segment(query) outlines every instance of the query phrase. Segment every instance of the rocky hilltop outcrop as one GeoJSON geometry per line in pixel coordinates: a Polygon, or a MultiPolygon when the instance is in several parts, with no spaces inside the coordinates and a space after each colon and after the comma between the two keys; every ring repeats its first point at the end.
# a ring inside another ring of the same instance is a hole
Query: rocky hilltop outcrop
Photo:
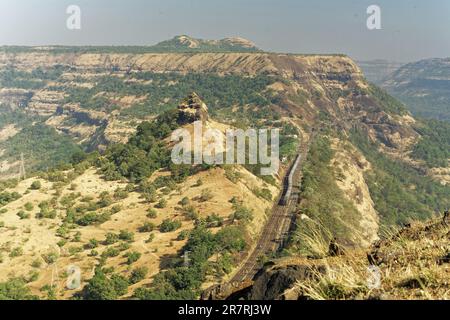
{"type": "Polygon", "coordinates": [[[246,39],[239,37],[232,37],[219,40],[210,40],[198,39],[185,35],[179,35],[169,40],[163,41],[149,48],[150,50],[167,52],[176,51],[192,52],[199,51],[213,52],[217,51],[232,52],[254,52],[261,51],[254,43],[246,39]]]}
{"type": "Polygon", "coordinates": [[[208,112],[208,108],[207,106],[198,95],[197,93],[193,92],[187,96],[184,100],[182,100],[178,107],[179,115],[179,122],[182,124],[191,123],[196,121],[200,121],[205,122],[209,119],[208,112]]]}

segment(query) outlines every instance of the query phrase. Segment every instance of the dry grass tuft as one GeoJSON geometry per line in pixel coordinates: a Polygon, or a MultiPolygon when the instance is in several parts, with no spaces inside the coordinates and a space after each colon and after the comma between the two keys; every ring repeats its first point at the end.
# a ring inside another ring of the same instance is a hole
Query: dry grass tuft
{"type": "MultiPolygon", "coordinates": [[[[428,223],[415,222],[400,230],[392,230],[384,235],[385,239],[380,241],[373,246],[369,255],[362,250],[348,250],[345,255],[334,257],[324,257],[314,260],[315,265],[324,267],[324,271],[316,271],[314,276],[302,281],[298,281],[294,289],[300,298],[319,300],[350,299],[395,299],[404,300],[427,299],[449,299],[450,289],[450,268],[448,259],[450,240],[449,226],[443,223],[441,219],[436,219],[428,223]]],[[[305,238],[312,252],[323,254],[325,249],[324,238],[313,239],[313,232],[310,238],[305,238]]]]}

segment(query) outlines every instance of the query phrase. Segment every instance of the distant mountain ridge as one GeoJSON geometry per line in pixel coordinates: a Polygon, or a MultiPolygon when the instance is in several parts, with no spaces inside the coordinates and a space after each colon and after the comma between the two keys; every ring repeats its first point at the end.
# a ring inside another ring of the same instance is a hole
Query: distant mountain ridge
{"type": "Polygon", "coordinates": [[[178,53],[201,52],[237,52],[241,53],[256,52],[265,52],[256,46],[252,41],[239,37],[229,37],[218,40],[209,40],[194,38],[187,35],[179,35],[167,40],[163,41],[153,45],[112,45],[90,46],[64,46],[58,45],[36,46],[0,46],[0,52],[10,53],[31,52],[40,52],[67,53],[127,53],[131,54],[146,53],[178,53]]]}
{"type": "Polygon", "coordinates": [[[210,40],[198,39],[185,35],[179,35],[169,40],[163,41],[151,47],[153,49],[157,51],[174,52],[182,51],[184,52],[188,51],[200,52],[204,51],[211,52],[259,52],[263,51],[252,42],[246,39],[239,37],[226,38],[219,40],[210,40]]]}
{"type": "Polygon", "coordinates": [[[436,119],[450,121],[450,58],[434,58],[407,64],[401,67],[386,78],[382,84],[383,88],[409,106],[410,110],[416,115],[423,117],[436,119]]]}

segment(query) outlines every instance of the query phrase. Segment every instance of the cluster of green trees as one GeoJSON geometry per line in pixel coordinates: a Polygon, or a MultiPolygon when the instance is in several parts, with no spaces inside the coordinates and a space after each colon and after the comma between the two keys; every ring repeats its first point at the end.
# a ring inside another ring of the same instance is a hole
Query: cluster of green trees
{"type": "Polygon", "coordinates": [[[11,69],[6,69],[0,72],[0,86],[8,88],[18,88],[30,90],[43,88],[46,84],[45,82],[39,79],[34,79],[31,74],[23,71],[18,71],[14,69],[10,68],[11,69]]]}
{"type": "Polygon", "coordinates": [[[20,198],[22,196],[18,193],[16,192],[12,192],[2,191],[4,192],[0,192],[0,207],[2,207],[11,202],[16,200],[20,198]]]}
{"type": "MultiPolygon", "coordinates": [[[[173,260],[168,270],[162,272],[155,277],[150,287],[141,287],[134,292],[134,298],[145,300],[164,299],[194,299],[198,297],[201,286],[208,274],[229,272],[233,263],[231,255],[243,251],[247,245],[244,238],[245,230],[240,226],[233,226],[225,227],[215,234],[209,231],[205,222],[198,222],[194,230],[190,232],[186,245],[182,249],[182,253],[187,253],[189,264],[185,264],[184,256],[173,260]],[[215,254],[219,254],[219,258],[214,262],[209,259],[215,254]]],[[[114,273],[112,269],[104,268],[102,262],[96,269],[95,275],[91,279],[80,294],[80,298],[91,300],[112,300],[117,299],[127,293],[129,286],[145,279],[148,269],[144,267],[134,269],[128,278],[114,273]]],[[[136,252],[128,252],[125,256],[129,265],[140,258],[140,254],[136,252]]],[[[120,253],[118,249],[110,248],[115,250],[107,250],[106,254],[116,256],[120,253]]],[[[115,235],[116,243],[119,239],[120,235],[115,235]]]]}
{"type": "Polygon", "coordinates": [[[372,171],[366,174],[366,178],[371,196],[375,204],[375,209],[380,213],[383,224],[388,225],[403,224],[412,219],[426,219],[436,212],[441,212],[450,206],[450,187],[444,186],[404,163],[390,159],[378,151],[378,145],[369,141],[368,137],[355,129],[351,135],[351,141],[363,153],[367,160],[371,162],[372,166],[372,171]]]}
{"type": "Polygon", "coordinates": [[[112,196],[106,191],[101,193],[96,201],[91,198],[87,197],[80,199],[81,203],[75,206],[75,200],[81,195],[77,194],[67,194],[61,198],[60,203],[66,208],[66,216],[63,221],[67,224],[76,224],[82,226],[86,226],[100,224],[110,220],[111,216],[115,214],[121,210],[121,206],[117,205],[111,206],[116,198],[112,196]],[[101,208],[103,211],[98,212],[101,208]]]}
{"type": "Polygon", "coordinates": [[[28,123],[33,120],[38,120],[37,118],[31,119],[30,118],[30,117],[25,114],[21,112],[12,110],[6,107],[7,106],[2,106],[2,109],[0,109],[0,128],[2,128],[7,125],[12,124],[16,125],[20,127],[27,124],[28,123]]]}
{"type": "Polygon", "coordinates": [[[412,154],[413,158],[424,160],[429,167],[447,167],[449,164],[448,159],[450,159],[450,125],[449,123],[436,120],[423,120],[423,125],[416,130],[421,134],[421,139],[414,147],[412,154]]]}
{"type": "MultiPolygon", "coordinates": [[[[133,106],[122,111],[121,116],[135,118],[142,118],[149,115],[153,115],[177,106],[178,102],[194,90],[208,102],[210,110],[213,114],[220,109],[249,105],[258,106],[258,110],[270,104],[270,95],[265,91],[267,86],[278,80],[272,76],[260,75],[253,77],[245,77],[233,75],[222,76],[211,74],[190,73],[183,75],[176,73],[168,73],[138,72],[128,76],[145,82],[134,82],[111,75],[99,78],[93,88],[58,87],[53,89],[63,90],[69,93],[63,103],[79,103],[82,108],[109,111],[118,108],[107,97],[96,95],[101,92],[113,94],[117,96],[133,95],[138,96],[148,96],[145,102],[133,106]]],[[[268,109],[264,116],[270,117],[272,115],[268,109]]]]}
{"type": "Polygon", "coordinates": [[[128,288],[130,284],[129,280],[123,276],[116,274],[112,274],[110,277],[105,270],[99,267],[100,268],[96,268],[95,275],[90,279],[88,283],[84,288],[81,297],[86,300],[116,300],[121,296],[127,293],[128,288]]]}
{"type": "Polygon", "coordinates": [[[382,107],[384,111],[394,114],[403,115],[407,113],[407,110],[404,104],[403,104],[398,100],[394,98],[385,91],[377,86],[371,84],[369,87],[369,93],[378,103],[382,107]]]}
{"type": "Polygon", "coordinates": [[[179,127],[179,115],[177,110],[175,109],[164,112],[151,122],[143,122],[137,127],[137,131],[129,140],[127,144],[116,144],[109,147],[105,154],[105,156],[99,159],[98,164],[107,180],[118,180],[125,177],[133,182],[141,183],[155,171],[162,168],[166,168],[170,170],[172,174],[170,177],[162,177],[154,181],[152,185],[141,184],[140,187],[144,195],[150,200],[154,199],[154,194],[155,190],[163,187],[173,188],[177,182],[181,182],[187,177],[195,173],[211,167],[205,164],[194,167],[187,165],[176,165],[171,160],[170,151],[163,140],[172,132],[179,127]]]}
{"type": "Polygon", "coordinates": [[[67,67],[61,65],[57,65],[50,68],[45,68],[39,67],[31,71],[32,72],[20,71],[11,67],[3,69],[0,73],[0,86],[10,88],[19,88],[23,89],[32,90],[40,89],[46,86],[49,80],[50,81],[58,80],[67,68],[67,67]]]}
{"type": "Polygon", "coordinates": [[[134,294],[135,298],[143,300],[172,300],[197,299],[200,293],[200,287],[205,280],[207,275],[221,272],[225,269],[229,270],[228,266],[229,260],[229,255],[244,250],[246,243],[244,237],[245,232],[241,226],[231,226],[225,227],[215,234],[208,230],[206,223],[199,223],[196,227],[190,234],[186,244],[181,251],[187,254],[188,260],[187,266],[183,258],[177,259],[173,262],[173,267],[167,270],[162,272],[155,277],[152,284],[148,288],[144,287],[137,289],[134,294]],[[217,262],[213,262],[208,259],[215,254],[221,255],[217,262]]]}
{"type": "Polygon", "coordinates": [[[70,163],[74,154],[83,152],[80,146],[74,143],[71,138],[63,134],[59,134],[55,129],[40,123],[27,125],[14,136],[5,141],[0,142],[0,148],[5,149],[4,157],[17,161],[20,154],[23,153],[26,158],[26,165],[35,170],[46,170],[65,163],[66,164],[70,163]]]}
{"type": "Polygon", "coordinates": [[[21,279],[12,279],[2,283],[0,283],[0,300],[37,300],[39,297],[32,295],[30,289],[26,286],[26,282],[21,279]]]}
{"type": "Polygon", "coordinates": [[[139,182],[148,177],[156,170],[169,166],[170,162],[170,152],[162,140],[171,132],[178,127],[177,119],[179,114],[174,110],[166,112],[159,116],[152,122],[143,122],[138,126],[136,134],[129,140],[127,144],[117,144],[110,147],[107,151],[104,158],[100,159],[99,164],[106,178],[112,180],[118,179],[125,177],[134,182],[139,182]]]}

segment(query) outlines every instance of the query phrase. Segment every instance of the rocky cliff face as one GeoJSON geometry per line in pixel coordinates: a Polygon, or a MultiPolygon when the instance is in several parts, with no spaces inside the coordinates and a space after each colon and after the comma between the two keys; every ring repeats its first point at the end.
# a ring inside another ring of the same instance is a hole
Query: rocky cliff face
{"type": "Polygon", "coordinates": [[[206,122],[209,118],[208,111],[208,107],[194,91],[186,98],[182,101],[178,107],[179,113],[179,121],[182,125],[193,122],[198,121],[206,122]]]}
{"type": "MultiPolygon", "coordinates": [[[[41,50],[32,52],[0,53],[0,71],[10,67],[13,59],[15,71],[29,73],[38,68],[46,69],[61,68],[65,70],[58,79],[47,82],[44,87],[25,89],[15,88],[1,89],[0,102],[3,106],[9,105],[26,108],[26,112],[48,117],[73,114],[75,122],[88,126],[97,126],[97,115],[85,105],[74,106],[86,111],[73,113],[75,107],[65,102],[67,91],[94,87],[101,77],[123,78],[132,73],[152,72],[157,74],[166,73],[186,74],[190,73],[203,74],[233,75],[246,78],[261,75],[277,77],[284,80],[267,88],[281,95],[279,102],[274,104],[274,112],[280,112],[285,115],[302,117],[306,120],[312,120],[322,111],[328,112],[349,125],[350,121],[345,121],[344,116],[355,120],[364,116],[382,118],[380,110],[371,111],[377,106],[370,101],[364,101],[359,93],[367,87],[361,71],[347,56],[307,56],[261,53],[181,53],[135,54],[59,53],[41,50]],[[342,97],[336,95],[341,91],[342,97]]],[[[99,92],[99,97],[109,99],[110,104],[124,110],[135,104],[141,103],[143,97],[110,97],[99,92]]],[[[102,121],[116,121],[117,112],[106,111],[102,121]]],[[[394,132],[383,131],[383,135],[394,136],[398,130],[390,130],[394,132]]],[[[130,80],[129,85],[137,82],[130,80]]],[[[405,138],[404,132],[400,137],[405,138]]]]}

